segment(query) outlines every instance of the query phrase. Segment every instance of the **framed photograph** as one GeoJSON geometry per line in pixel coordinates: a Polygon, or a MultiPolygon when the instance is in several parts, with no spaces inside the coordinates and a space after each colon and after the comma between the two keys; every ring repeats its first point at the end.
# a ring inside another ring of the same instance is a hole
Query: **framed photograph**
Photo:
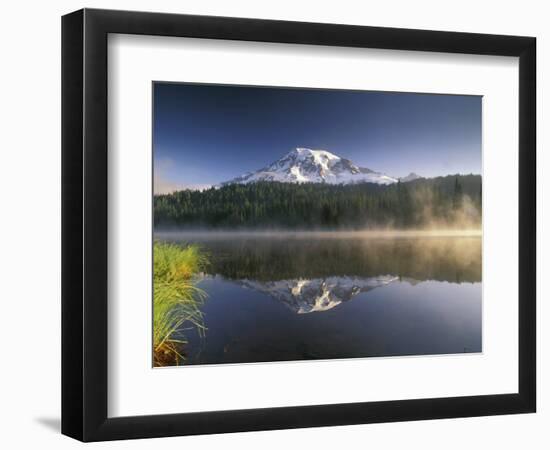
{"type": "Polygon", "coordinates": [[[536,38],[309,23],[84,9],[62,17],[62,242],[62,433],[83,441],[124,439],[536,412],[536,168],[536,38]]]}

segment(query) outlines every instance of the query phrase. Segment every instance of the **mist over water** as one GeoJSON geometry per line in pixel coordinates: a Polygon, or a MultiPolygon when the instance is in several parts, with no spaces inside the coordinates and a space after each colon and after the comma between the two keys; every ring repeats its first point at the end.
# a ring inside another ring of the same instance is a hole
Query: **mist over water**
{"type": "Polygon", "coordinates": [[[155,239],[183,245],[196,244],[209,256],[210,262],[197,285],[209,295],[202,308],[206,329],[204,336],[188,330],[187,364],[210,364],[359,357],[466,353],[481,352],[481,296],[482,240],[480,230],[413,230],[401,231],[384,229],[363,231],[228,231],[156,231],[155,239]]]}
{"type": "Polygon", "coordinates": [[[279,239],[307,238],[324,239],[345,239],[350,238],[361,239],[410,237],[410,238],[433,237],[481,237],[482,233],[481,229],[474,227],[461,229],[457,228],[430,228],[403,230],[387,227],[374,229],[356,230],[298,230],[272,229],[261,228],[257,229],[212,229],[204,228],[177,230],[179,229],[157,229],[154,234],[155,238],[163,240],[181,241],[202,239],[207,240],[239,238],[238,239],[256,238],[279,239]]]}

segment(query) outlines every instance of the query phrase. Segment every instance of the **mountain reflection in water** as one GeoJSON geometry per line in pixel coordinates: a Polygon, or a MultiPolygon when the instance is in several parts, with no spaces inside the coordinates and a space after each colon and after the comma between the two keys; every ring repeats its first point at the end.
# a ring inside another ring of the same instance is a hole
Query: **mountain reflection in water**
{"type": "Polygon", "coordinates": [[[207,329],[204,338],[189,332],[188,364],[215,364],[229,362],[248,362],[357,357],[481,352],[481,240],[480,236],[366,238],[333,233],[334,237],[285,234],[263,235],[239,233],[230,236],[211,233],[155,233],[155,238],[180,244],[197,243],[208,254],[211,262],[199,286],[207,292],[208,298],[202,309],[207,329]]]}
{"type": "Polygon", "coordinates": [[[303,279],[272,281],[263,282],[250,280],[242,280],[238,283],[243,287],[267,294],[279,301],[296,313],[301,314],[326,311],[342,303],[350,300],[360,293],[367,292],[378,287],[384,286],[399,279],[398,277],[387,275],[368,278],[352,277],[330,277],[323,279],[303,279]]]}

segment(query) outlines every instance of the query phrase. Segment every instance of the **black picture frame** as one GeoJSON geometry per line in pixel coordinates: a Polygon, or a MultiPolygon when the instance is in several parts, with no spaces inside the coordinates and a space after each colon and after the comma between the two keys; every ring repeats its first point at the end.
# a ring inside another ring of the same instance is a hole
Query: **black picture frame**
{"type": "Polygon", "coordinates": [[[294,428],[535,412],[536,406],[536,59],[536,38],[528,37],[446,32],[234,18],[84,9],[62,17],[62,433],[83,441],[91,441],[294,428]],[[107,414],[108,385],[107,374],[107,233],[107,38],[109,33],[184,37],[403,50],[510,56],[519,57],[519,289],[519,388],[517,393],[460,397],[289,407],[109,418],[107,414]]]}

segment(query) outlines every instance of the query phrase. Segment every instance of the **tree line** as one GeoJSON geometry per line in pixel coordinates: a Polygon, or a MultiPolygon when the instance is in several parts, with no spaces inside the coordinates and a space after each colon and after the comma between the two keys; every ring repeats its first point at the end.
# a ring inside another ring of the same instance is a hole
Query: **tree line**
{"type": "Polygon", "coordinates": [[[247,184],[233,184],[201,191],[185,190],[154,197],[154,223],[157,228],[183,227],[242,228],[353,229],[388,227],[401,228],[413,228],[429,226],[459,226],[464,227],[479,226],[481,222],[482,180],[480,175],[449,175],[451,176],[415,180],[410,182],[381,185],[369,183],[342,185],[333,185],[322,183],[301,183],[259,182],[247,184]]]}

